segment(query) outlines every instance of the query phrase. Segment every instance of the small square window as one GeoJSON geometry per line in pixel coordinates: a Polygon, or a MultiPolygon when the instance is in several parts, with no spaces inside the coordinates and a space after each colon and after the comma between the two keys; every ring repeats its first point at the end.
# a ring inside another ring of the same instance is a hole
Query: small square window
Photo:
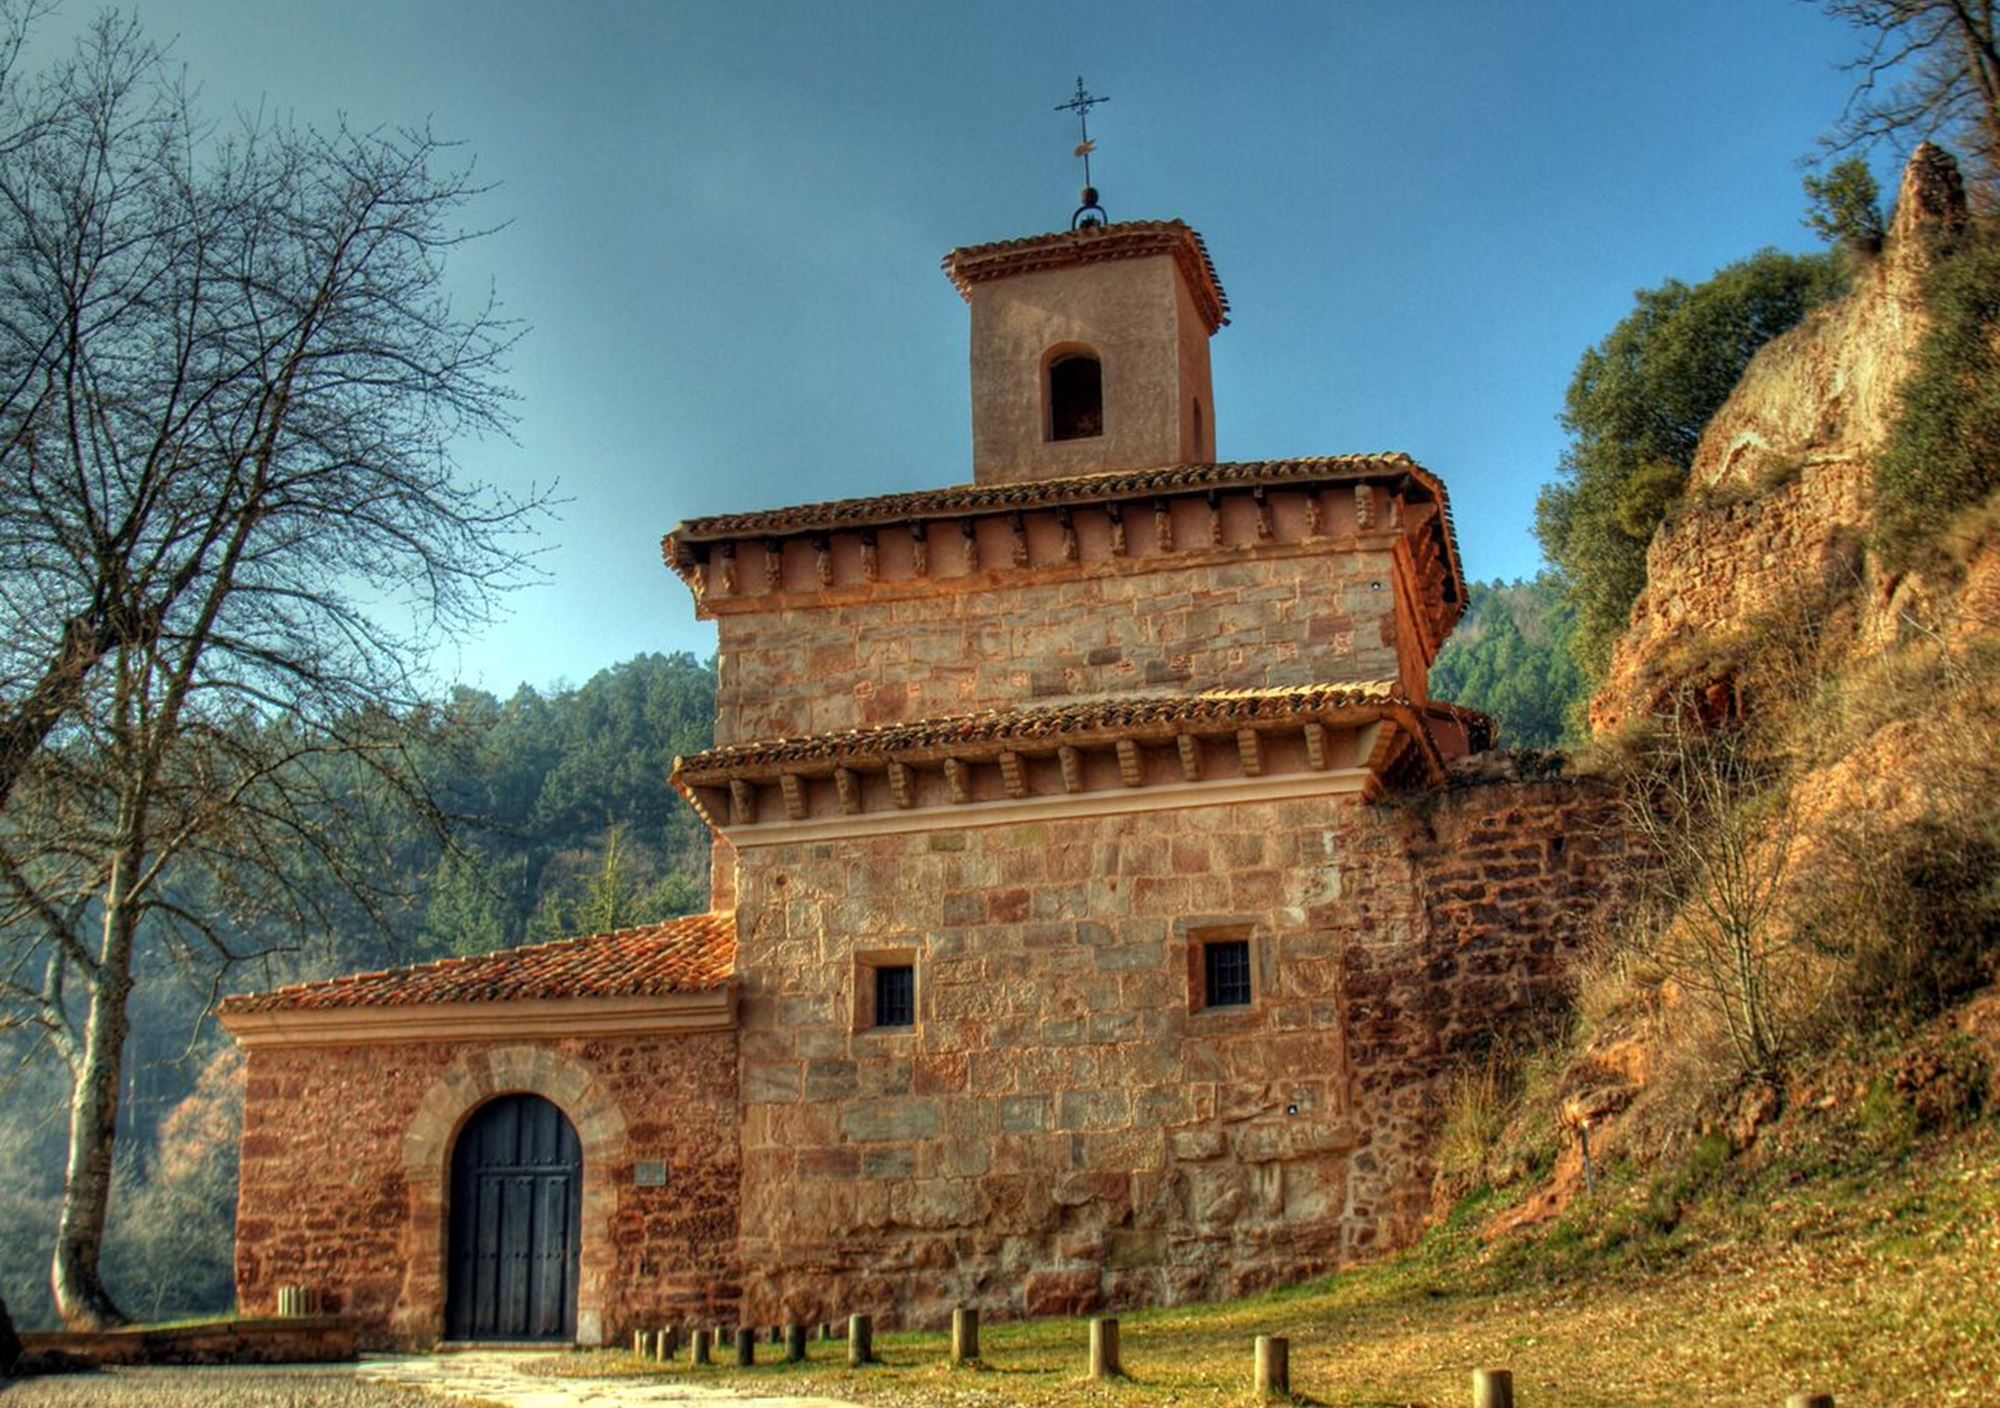
{"type": "Polygon", "coordinates": [[[1216,940],[1202,944],[1204,972],[1204,1006],[1208,1008],[1249,1006],[1253,1001],[1249,940],[1216,940]]]}
{"type": "Polygon", "coordinates": [[[874,968],[875,995],[874,1022],[875,1027],[909,1027],[915,1025],[915,973],[912,964],[878,966],[874,968]]]}
{"type": "Polygon", "coordinates": [[[920,996],[916,968],[920,952],[914,945],[856,951],[853,955],[853,971],[851,1033],[888,1030],[897,1033],[909,1033],[916,1027],[920,996]]]}

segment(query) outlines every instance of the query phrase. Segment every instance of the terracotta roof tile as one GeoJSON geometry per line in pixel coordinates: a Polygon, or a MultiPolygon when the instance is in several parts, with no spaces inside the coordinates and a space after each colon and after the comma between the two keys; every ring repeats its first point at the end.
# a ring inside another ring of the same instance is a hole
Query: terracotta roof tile
{"type": "Polygon", "coordinates": [[[657,996],[662,994],[714,991],[724,986],[734,971],[736,944],[734,916],[729,914],[702,914],[631,929],[402,968],[357,974],[228,998],[218,1009],[223,1015],[288,1010],[409,1006],[422,1004],[568,998],[657,996]]]}
{"type": "Polygon", "coordinates": [[[1448,503],[1441,481],[1401,452],[1266,461],[1190,464],[999,484],[965,485],[689,519],[675,528],[665,543],[668,565],[676,565],[676,546],[730,538],[885,525],[919,519],[1114,501],[1212,489],[1412,477],[1443,504],[1448,503]]]}
{"type": "Polygon", "coordinates": [[[914,722],[725,746],[676,760],[675,778],[689,786],[740,771],[831,764],[847,758],[876,757],[980,746],[1052,744],[1100,730],[1127,732],[1152,728],[1235,727],[1373,706],[1417,710],[1393,680],[1180,694],[1124,695],[1073,703],[930,718],[914,722]]]}
{"type": "Polygon", "coordinates": [[[1132,221],[1011,239],[955,249],[941,261],[946,274],[969,302],[972,286],[982,281],[1077,264],[1168,254],[1178,259],[1211,335],[1228,321],[1228,301],[1202,236],[1178,219],[1163,221],[1132,221]]]}

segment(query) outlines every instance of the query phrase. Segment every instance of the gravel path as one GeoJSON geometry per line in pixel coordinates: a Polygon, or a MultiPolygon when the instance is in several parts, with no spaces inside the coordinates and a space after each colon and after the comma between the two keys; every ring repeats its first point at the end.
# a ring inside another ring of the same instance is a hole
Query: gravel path
{"type": "MultiPolygon", "coordinates": [[[[363,1379],[407,1387],[422,1386],[451,1397],[502,1405],[506,1408],[659,1408],[663,1405],[703,1405],[707,1408],[857,1408],[849,1402],[772,1390],[777,1386],[740,1381],[727,1388],[674,1375],[632,1375],[604,1378],[534,1371],[549,1362],[546,1352],[470,1351],[426,1356],[388,1356],[363,1362],[358,1372],[363,1379]]],[[[443,1408],[436,1399],[428,1408],[443,1408]]],[[[1,1399],[0,1408],[13,1408],[1,1399]]]]}
{"type": "Polygon", "coordinates": [[[555,1378],[527,1372],[525,1365],[548,1357],[541,1353],[475,1353],[366,1359],[359,1365],[220,1368],[128,1368],[90,1374],[61,1375],[0,1384],[0,1408],[450,1408],[451,1403],[468,1401],[505,1408],[658,1408],[662,1405],[701,1405],[705,1408],[855,1408],[837,1400],[760,1392],[755,1384],[733,1390],[667,1378],[555,1378]]]}
{"type": "Polygon", "coordinates": [[[258,1368],[130,1368],[98,1373],[49,1376],[0,1385],[0,1408],[444,1408],[441,1399],[413,1388],[357,1380],[351,1364],[325,1367],[258,1368]]]}

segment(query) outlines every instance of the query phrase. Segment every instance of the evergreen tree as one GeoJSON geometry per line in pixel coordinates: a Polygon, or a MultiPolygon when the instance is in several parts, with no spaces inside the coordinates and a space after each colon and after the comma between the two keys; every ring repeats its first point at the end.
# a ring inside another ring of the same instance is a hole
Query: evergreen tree
{"type": "Polygon", "coordinates": [[[521,931],[520,915],[494,870],[476,848],[455,845],[444,852],[431,881],[424,919],[425,947],[428,952],[467,956],[488,953],[513,945],[521,931]]]}
{"type": "Polygon", "coordinates": [[[1704,427],[1728,397],[1757,349],[1839,291],[1839,276],[1829,255],[1797,256],[1766,250],[1691,287],[1675,279],[1636,294],[1636,306],[1608,337],[1583,355],[1568,389],[1562,421],[1572,437],[1555,481],[1543,487],[1537,503],[1537,535],[1575,613],[1574,650],[1587,676],[1600,677],[1645,580],[1645,553],[1653,534],[1678,502],[1704,427]]]}
{"type": "Polygon", "coordinates": [[[1530,582],[1471,584],[1466,616],[1435,662],[1429,683],[1435,697],[1479,710],[1496,721],[1496,741],[1504,747],[1554,748],[1574,738],[1573,722],[1588,694],[1569,642],[1575,614],[1565,603],[1559,583],[1545,575],[1530,582]]]}

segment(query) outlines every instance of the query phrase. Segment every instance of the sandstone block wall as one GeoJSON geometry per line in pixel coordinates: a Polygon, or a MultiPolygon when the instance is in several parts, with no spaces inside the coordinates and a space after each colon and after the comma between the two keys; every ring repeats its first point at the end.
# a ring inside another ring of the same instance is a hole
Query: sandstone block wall
{"type": "Polygon", "coordinates": [[[435,1341],[443,1325],[445,1233],[452,1137],[473,1109],[494,1095],[526,1090],[552,1099],[578,1128],[585,1150],[579,1339],[618,1342],[634,1327],[729,1317],[736,1302],[737,1091],[734,1033],[533,1043],[449,1041],[338,1046],[255,1047],[248,1053],[236,1251],[239,1310],[246,1315],[274,1314],[280,1284],[320,1287],[326,1311],[363,1320],[365,1345],[408,1345],[435,1341]],[[634,1187],[633,1163],[642,1159],[667,1162],[666,1187],[634,1187]]]}
{"type": "Polygon", "coordinates": [[[1607,681],[1590,706],[1592,730],[1602,735],[1659,709],[1676,685],[1709,686],[1711,678],[1681,678],[1690,662],[1713,656],[1732,630],[1758,618],[1803,607],[1814,608],[1859,586],[1865,572],[1860,548],[1872,516],[1871,470],[1865,464],[1842,461],[1807,467],[1795,481],[1749,499],[1691,508],[1658,532],[1647,553],[1649,585],[1634,605],[1629,631],[1617,643],[1607,681]]]}
{"type": "Polygon", "coordinates": [[[839,730],[1109,693],[1187,691],[1404,678],[1417,651],[1399,617],[1395,553],[1383,550],[1319,551],[1158,570],[1061,574],[990,591],[976,580],[938,582],[926,594],[869,599],[786,612],[720,615],[717,744],[839,730]]]}
{"type": "Polygon", "coordinates": [[[1452,1056],[1562,981],[1565,961],[1591,925],[1615,850],[1585,825],[1594,804],[1571,786],[1503,784],[1462,790],[1421,811],[1325,797],[746,850],[741,861],[744,1314],[756,1323],[873,1311],[891,1323],[936,1325],[959,1303],[1008,1317],[1229,1297],[1309,1277],[1412,1238],[1427,1206],[1433,1077],[1452,1056]],[[1258,999],[1250,1009],[1199,1011],[1199,943],[1242,934],[1252,939],[1258,999]],[[920,1019],[912,1030],[865,1026],[871,962],[915,961],[920,1019]]]}

